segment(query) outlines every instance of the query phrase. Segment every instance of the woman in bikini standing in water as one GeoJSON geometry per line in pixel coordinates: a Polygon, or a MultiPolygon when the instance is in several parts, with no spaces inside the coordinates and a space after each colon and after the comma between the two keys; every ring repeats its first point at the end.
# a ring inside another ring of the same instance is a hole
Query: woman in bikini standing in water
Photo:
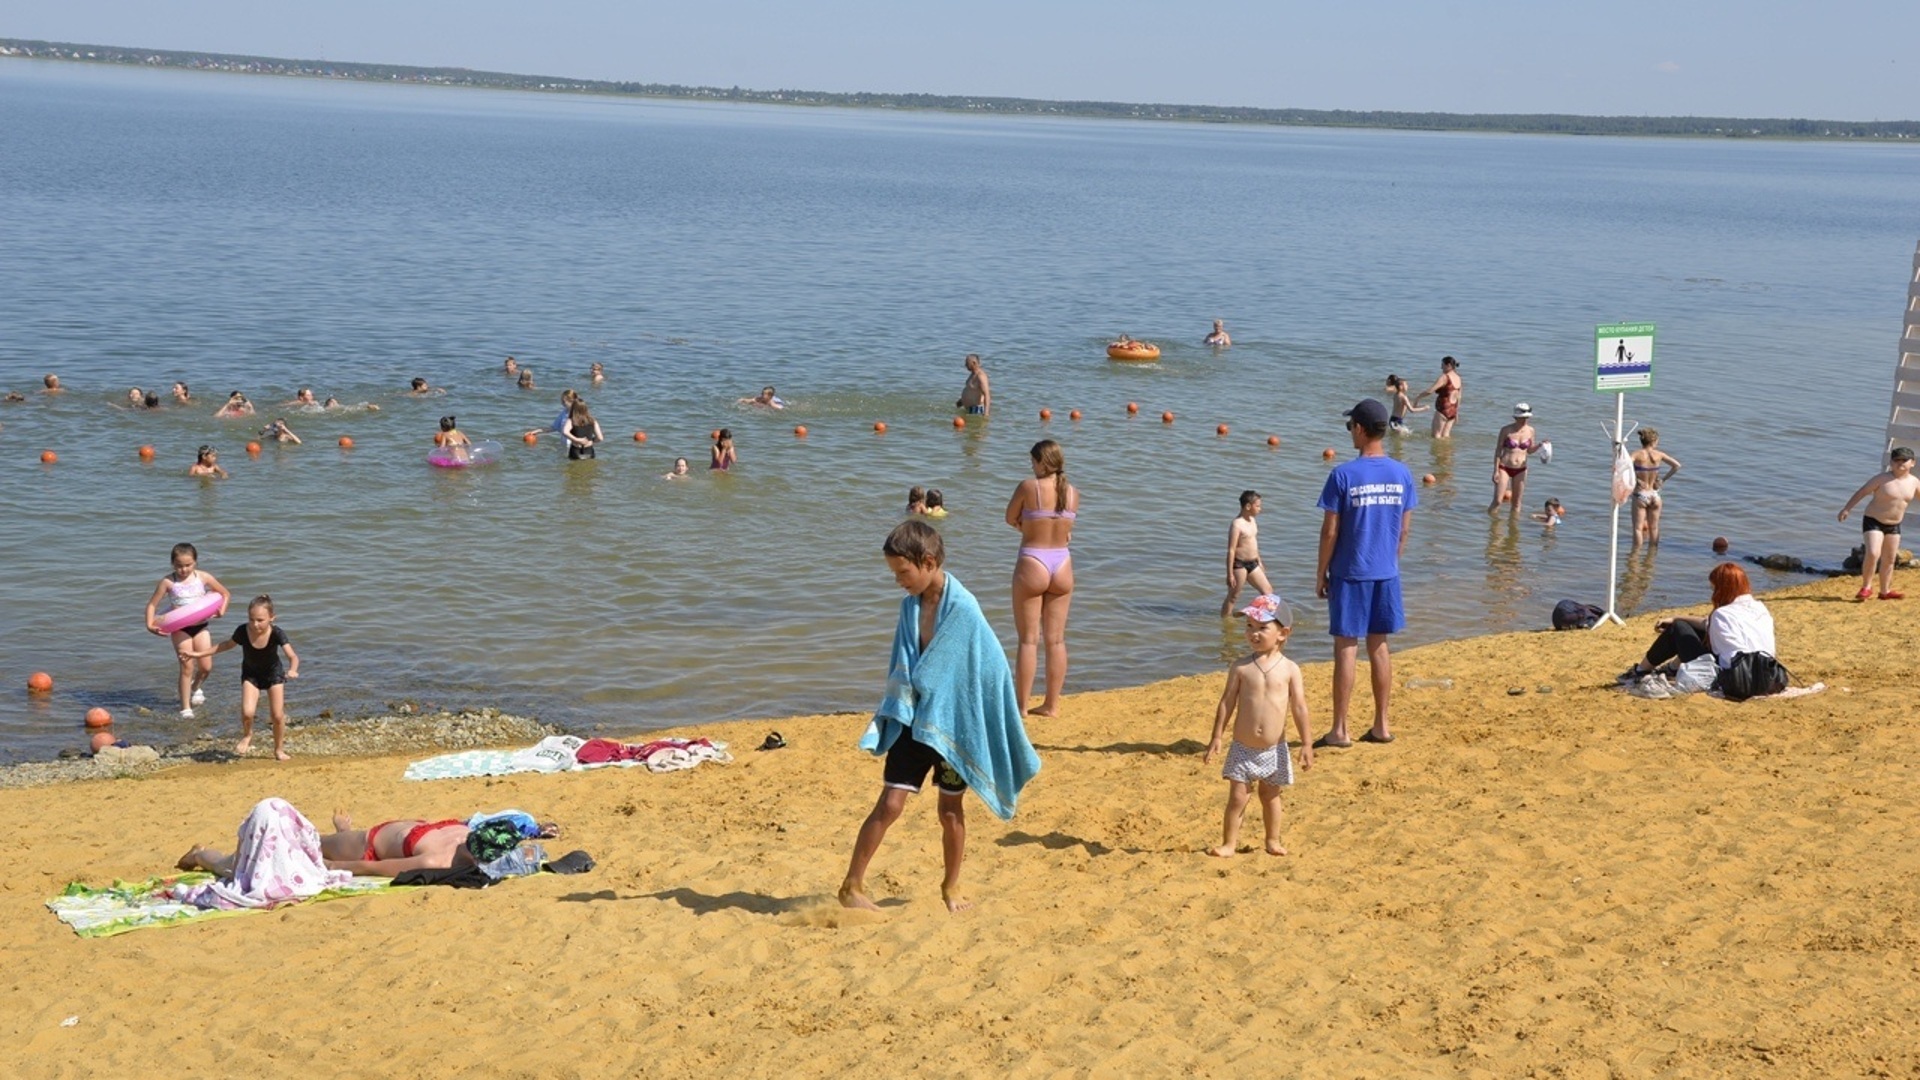
{"type": "Polygon", "coordinates": [[[1430,395],[1435,396],[1434,411],[1431,432],[1433,438],[1450,438],[1453,425],[1457,416],[1463,388],[1463,381],[1459,373],[1459,362],[1450,356],[1444,356],[1441,362],[1442,372],[1433,385],[1413,398],[1415,404],[1430,395]]]}
{"type": "Polygon", "coordinates": [[[1517,515],[1523,499],[1527,471],[1531,455],[1539,451],[1543,445],[1531,423],[1532,412],[1528,403],[1515,404],[1512,422],[1502,428],[1496,437],[1493,477],[1494,495],[1487,509],[1489,515],[1496,514],[1502,502],[1510,503],[1510,514],[1517,515]]]}
{"type": "Polygon", "coordinates": [[[1026,711],[1037,669],[1041,641],[1046,647],[1046,690],[1043,704],[1030,714],[1055,717],[1067,667],[1067,653],[1064,636],[1074,582],[1068,544],[1077,514],[1078,492],[1065,479],[1063,450],[1054,440],[1041,440],[1030,451],[1034,478],[1020,483],[1007,507],[1005,521],[1020,530],[1022,540],[1012,579],[1012,595],[1018,642],[1015,681],[1022,709],[1026,711]]]}

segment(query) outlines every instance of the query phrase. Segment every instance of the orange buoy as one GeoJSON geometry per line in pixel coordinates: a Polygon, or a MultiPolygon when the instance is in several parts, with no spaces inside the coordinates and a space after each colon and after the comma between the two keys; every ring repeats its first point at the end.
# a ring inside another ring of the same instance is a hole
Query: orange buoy
{"type": "Polygon", "coordinates": [[[1137,414],[1139,410],[1137,403],[1129,402],[1126,407],[1126,410],[1129,415],[1137,414]]]}
{"type": "Polygon", "coordinates": [[[355,446],[352,438],[347,436],[341,436],[338,441],[339,447],[343,449],[351,449],[355,446]]]}
{"type": "Polygon", "coordinates": [[[1437,481],[1435,474],[1429,473],[1422,476],[1422,483],[1425,485],[1434,485],[1437,481]]]}
{"type": "MultiPolygon", "coordinates": [[[[445,432],[440,432],[436,431],[433,436],[433,442],[435,446],[440,446],[444,445],[445,439],[445,432]]],[[[249,453],[257,451],[257,444],[249,444],[249,453]]]]}
{"type": "Polygon", "coordinates": [[[1278,448],[1281,444],[1281,439],[1276,435],[1271,435],[1266,439],[1266,444],[1271,448],[1278,448]]]}
{"type": "Polygon", "coordinates": [[[1051,409],[1042,407],[1039,412],[1039,417],[1041,421],[1046,422],[1051,420],[1052,414],[1051,409]]]}
{"type": "Polygon", "coordinates": [[[1173,412],[1169,411],[1164,411],[1161,415],[1162,422],[1168,424],[1172,423],[1175,417],[1173,412]]]}
{"type": "Polygon", "coordinates": [[[1225,436],[1229,434],[1229,426],[1226,424],[1219,424],[1216,428],[1216,434],[1219,436],[1225,436]]]}
{"type": "Polygon", "coordinates": [[[138,450],[138,456],[141,461],[153,461],[155,454],[153,447],[149,445],[143,445],[138,450]]]}
{"type": "Polygon", "coordinates": [[[37,694],[44,694],[52,691],[54,685],[52,677],[48,673],[42,672],[34,672],[28,677],[27,686],[29,692],[37,694]]]}
{"type": "Polygon", "coordinates": [[[637,443],[643,443],[647,441],[648,435],[643,431],[635,431],[633,434],[633,440],[637,443]]]}
{"type": "Polygon", "coordinates": [[[261,452],[261,445],[256,441],[251,441],[246,444],[245,450],[249,455],[258,456],[261,452]]]}
{"type": "Polygon", "coordinates": [[[523,442],[530,446],[536,444],[538,437],[537,432],[528,432],[523,435],[523,442]]]}
{"type": "Polygon", "coordinates": [[[94,729],[106,728],[111,726],[113,721],[111,713],[103,707],[94,707],[87,711],[84,718],[84,723],[87,728],[94,729]]]}
{"type": "Polygon", "coordinates": [[[795,437],[804,438],[808,435],[808,429],[803,425],[798,425],[793,430],[795,437]]]}
{"type": "Polygon", "coordinates": [[[718,440],[720,433],[720,429],[713,429],[710,433],[710,440],[718,440]]]}
{"type": "Polygon", "coordinates": [[[874,433],[883,434],[888,430],[887,424],[881,421],[876,421],[873,426],[874,433]]]}
{"type": "Polygon", "coordinates": [[[102,730],[93,732],[89,742],[92,750],[95,754],[116,742],[116,736],[109,730],[102,730]]]}
{"type": "Polygon", "coordinates": [[[43,464],[51,464],[57,462],[58,458],[56,453],[49,449],[41,451],[40,460],[43,464]]]}
{"type": "Polygon", "coordinates": [[[1082,411],[1075,409],[1070,411],[1069,416],[1070,420],[1075,421],[1079,421],[1082,417],[1082,411]]]}
{"type": "Polygon", "coordinates": [[[1322,456],[1323,460],[1330,460],[1334,459],[1336,455],[1334,449],[1331,448],[1327,448],[1323,450],[1322,456]]]}
{"type": "Polygon", "coordinates": [[[964,417],[957,416],[953,418],[952,424],[955,429],[962,429],[967,425],[964,417]]]}

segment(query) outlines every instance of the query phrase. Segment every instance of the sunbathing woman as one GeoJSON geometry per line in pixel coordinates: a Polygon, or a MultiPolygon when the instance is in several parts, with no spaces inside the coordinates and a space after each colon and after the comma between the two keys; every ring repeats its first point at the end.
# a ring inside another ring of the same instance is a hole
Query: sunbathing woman
{"type": "MultiPolygon", "coordinates": [[[[349,814],[338,810],[333,818],[334,832],[320,837],[322,855],[327,867],[363,876],[391,877],[414,869],[449,869],[462,861],[471,862],[463,847],[470,831],[464,820],[394,820],[381,823],[368,830],[354,830],[349,814]]],[[[205,870],[224,877],[231,876],[233,856],[204,846],[196,846],[177,862],[181,870],[205,870]]]]}

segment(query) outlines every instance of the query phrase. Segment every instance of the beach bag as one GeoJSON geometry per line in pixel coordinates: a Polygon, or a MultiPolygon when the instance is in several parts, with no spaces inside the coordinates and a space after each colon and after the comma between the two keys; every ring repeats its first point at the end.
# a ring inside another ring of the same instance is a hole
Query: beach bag
{"type": "Polygon", "coordinates": [[[1583,604],[1569,599],[1560,601],[1552,611],[1552,626],[1554,630],[1591,629],[1606,614],[1602,608],[1587,604],[1583,604]]]}
{"type": "Polygon", "coordinates": [[[1737,653],[1729,665],[1720,674],[1715,687],[1729,700],[1742,701],[1754,697],[1780,693],[1790,685],[1792,678],[1789,671],[1770,654],[1758,651],[1737,653]]]}

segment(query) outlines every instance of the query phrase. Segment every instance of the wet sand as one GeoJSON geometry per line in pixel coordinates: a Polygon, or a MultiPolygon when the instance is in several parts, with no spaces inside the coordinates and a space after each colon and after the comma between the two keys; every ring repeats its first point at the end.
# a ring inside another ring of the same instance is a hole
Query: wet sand
{"type": "MultiPolygon", "coordinates": [[[[1393,744],[1327,752],[1286,796],[1288,857],[1209,858],[1227,785],[1199,760],[1222,679],[1215,674],[1069,698],[1061,718],[1031,724],[1046,766],[1009,824],[969,802],[968,912],[950,917],[939,902],[940,850],[931,797],[916,799],[881,851],[869,881],[883,914],[848,913],[832,902],[855,830],[879,788],[879,763],[854,749],[864,714],[686,728],[733,743],[737,764],[658,776],[635,770],[419,783],[401,781],[405,756],[191,765],[141,778],[0,791],[0,811],[26,834],[0,892],[0,1074],[23,1077],[171,1074],[368,1076],[406,1059],[444,1075],[1225,1075],[1254,1069],[1301,1076],[1912,1076],[1920,1067],[1920,855],[1915,843],[1914,603],[1848,603],[1854,583],[1839,578],[1770,594],[1785,661],[1819,696],[1756,702],[1631,700],[1611,680],[1651,638],[1651,613],[1621,631],[1511,634],[1431,645],[1396,656],[1395,679],[1452,679],[1452,687],[1398,691],[1393,744]],[[322,825],[338,805],[362,822],[518,807],[567,825],[552,854],[581,846],[601,864],[585,877],[542,876],[476,892],[426,888],[97,940],[79,939],[41,906],[66,883],[161,874],[194,842],[226,842],[249,806],[268,794],[286,797],[322,825]],[[789,748],[752,751],[776,727],[789,748]]],[[[1327,728],[1327,669],[1310,664],[1306,678],[1317,731],[1327,728]]],[[[1259,839],[1256,804],[1241,842],[1259,839]]]]}

